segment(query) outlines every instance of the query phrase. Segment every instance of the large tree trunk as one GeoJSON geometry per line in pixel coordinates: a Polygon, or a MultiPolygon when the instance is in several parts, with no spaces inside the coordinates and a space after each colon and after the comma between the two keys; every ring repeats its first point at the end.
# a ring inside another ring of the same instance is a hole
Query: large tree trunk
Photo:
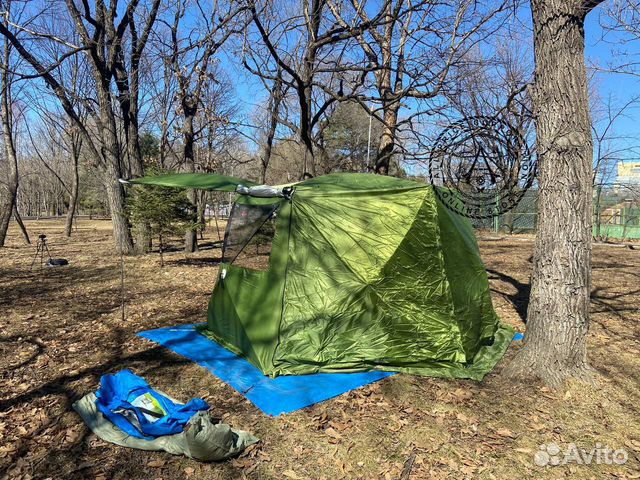
{"type": "MultiPolygon", "coordinates": [[[[17,163],[15,157],[11,158],[8,151],[9,147],[6,145],[11,142],[7,140],[6,133],[4,133],[5,137],[5,149],[7,161],[9,167],[7,187],[4,193],[1,205],[0,216],[0,247],[4,246],[9,224],[15,204],[18,184],[18,180],[17,163]]],[[[3,121],[3,132],[5,132],[4,123],[4,118],[3,121]]]]}
{"type": "Polygon", "coordinates": [[[551,386],[558,386],[568,377],[591,380],[586,354],[586,344],[589,322],[592,209],[592,142],[586,70],[584,60],[584,17],[588,10],[587,4],[577,0],[532,0],[536,73],[533,97],[536,121],[540,192],[539,201],[539,223],[535,246],[533,275],[524,346],[509,366],[507,373],[513,376],[538,377],[551,386]]]}
{"type": "Polygon", "coordinates": [[[94,68],[94,75],[100,110],[100,122],[98,126],[101,142],[101,156],[103,160],[106,174],[104,180],[107,193],[116,249],[119,254],[128,255],[135,253],[130,226],[125,209],[125,192],[119,180],[122,176],[121,150],[117,132],[116,122],[112,106],[112,99],[110,89],[110,81],[99,68],[94,68]]]}
{"type": "Polygon", "coordinates": [[[119,176],[112,165],[108,164],[106,173],[105,184],[113,229],[113,233],[117,252],[127,256],[134,252],[134,248],[129,223],[124,210],[125,206],[125,195],[122,186],[118,181],[119,176]]]}
{"type": "Polygon", "coordinates": [[[278,116],[283,97],[282,86],[282,70],[278,68],[278,73],[269,98],[269,116],[268,125],[265,142],[261,156],[261,183],[266,184],[267,171],[271,158],[275,135],[278,124],[278,116]]]}
{"type": "MultiPolygon", "coordinates": [[[[388,2],[385,8],[385,26],[383,39],[380,43],[381,50],[382,68],[377,74],[377,87],[382,103],[384,123],[376,156],[374,170],[376,174],[388,175],[391,160],[395,146],[395,139],[399,106],[398,99],[394,98],[392,89],[393,53],[392,55],[394,24],[392,13],[392,2],[388,2]]],[[[398,66],[396,83],[400,83],[399,87],[402,88],[402,75],[400,62],[398,66]]]]}
{"type": "MultiPolygon", "coordinates": [[[[141,151],[139,138],[138,109],[138,93],[139,89],[138,74],[138,62],[136,59],[131,66],[131,78],[128,78],[127,73],[124,67],[124,59],[119,63],[116,72],[116,83],[118,90],[118,100],[121,110],[130,170],[134,177],[144,177],[144,164],[141,151]]],[[[135,240],[134,247],[135,253],[141,254],[149,251],[151,240],[150,226],[146,222],[135,226],[135,240]]]]}
{"type": "Polygon", "coordinates": [[[312,88],[309,86],[301,90],[304,93],[299,93],[300,97],[300,106],[301,110],[300,117],[300,124],[299,139],[304,149],[301,175],[300,177],[302,180],[306,178],[315,176],[316,172],[316,168],[314,151],[311,115],[312,101],[312,88]]]}
{"type": "Polygon", "coordinates": [[[107,121],[103,122],[103,126],[108,125],[107,130],[102,132],[102,143],[103,141],[102,153],[105,163],[105,185],[113,229],[114,239],[118,254],[129,255],[135,252],[129,224],[125,210],[125,193],[123,188],[118,179],[122,177],[122,172],[120,160],[120,151],[115,130],[115,123],[112,118],[104,118],[110,116],[105,111],[103,118],[107,121]]]}
{"type": "MultiPolygon", "coordinates": [[[[133,102],[129,109],[128,115],[129,119],[127,122],[127,148],[132,174],[136,177],[140,177],[144,176],[144,165],[139,140],[139,129],[137,119],[138,116],[137,107],[133,107],[133,102]]],[[[135,252],[140,254],[149,252],[151,240],[150,226],[146,223],[136,226],[135,233],[135,242],[134,246],[135,252]]]]}
{"type": "Polygon", "coordinates": [[[375,165],[375,173],[383,175],[388,175],[391,161],[395,148],[395,141],[398,113],[398,107],[388,105],[382,109],[384,109],[384,118],[385,124],[382,131],[379,145],[376,156],[375,165]]]}
{"type": "Polygon", "coordinates": [[[315,176],[315,159],[314,152],[312,144],[308,142],[303,137],[302,144],[304,149],[303,152],[303,156],[302,169],[300,179],[303,180],[315,176]]]}

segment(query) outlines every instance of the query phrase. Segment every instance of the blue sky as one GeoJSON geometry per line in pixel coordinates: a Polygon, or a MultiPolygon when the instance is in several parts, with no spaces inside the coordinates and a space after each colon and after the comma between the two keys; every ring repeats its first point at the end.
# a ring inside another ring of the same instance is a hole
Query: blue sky
{"type": "MultiPolygon", "coordinates": [[[[225,57],[221,58],[221,64],[235,88],[241,108],[240,117],[244,123],[251,123],[251,115],[255,109],[265,101],[267,93],[260,82],[249,74],[241,65],[236,53],[233,58],[225,57]]],[[[601,18],[601,6],[587,16],[586,27],[586,60],[588,65],[597,64],[604,66],[613,58],[614,52],[622,47],[618,41],[621,37],[608,33],[603,40],[603,31],[600,24],[601,18]]],[[[622,105],[635,96],[640,96],[640,76],[600,72],[596,74],[600,98],[606,98],[611,95],[616,105],[622,105]]],[[[640,107],[628,111],[627,117],[620,118],[616,123],[614,130],[616,135],[633,138],[629,141],[640,148],[640,107]]],[[[531,16],[526,4],[518,13],[517,18],[514,22],[514,30],[530,29],[531,23],[531,16]]],[[[627,43],[624,47],[628,51],[635,53],[640,63],[640,39],[632,43],[627,43]]]]}
{"type": "MultiPolygon", "coordinates": [[[[616,42],[621,38],[618,36],[607,34],[605,40],[602,39],[603,35],[599,17],[600,12],[596,10],[587,17],[585,29],[586,39],[586,58],[588,63],[592,62],[605,67],[620,47],[616,42]]],[[[640,95],[640,77],[624,74],[600,72],[596,74],[599,87],[599,93],[603,99],[611,95],[615,99],[615,103],[619,105],[625,104],[632,97],[640,95]]],[[[629,116],[616,121],[616,131],[621,135],[638,137],[636,144],[640,144],[640,129],[638,125],[640,118],[640,108],[629,111],[629,116]]],[[[634,53],[640,63],[640,40],[623,45],[628,52],[634,53]]]]}
{"type": "MultiPolygon", "coordinates": [[[[585,28],[586,36],[586,61],[588,65],[600,65],[604,67],[614,57],[614,52],[620,48],[617,35],[607,34],[603,40],[603,30],[600,24],[600,7],[588,15],[585,28]]],[[[222,63],[226,68],[234,83],[244,114],[248,115],[266,98],[266,93],[260,83],[247,74],[235,59],[223,59],[222,63]]],[[[595,74],[600,97],[604,99],[611,95],[615,105],[623,105],[632,97],[640,95],[640,77],[622,74],[600,72],[595,74]]],[[[628,111],[628,116],[616,121],[615,130],[616,135],[628,137],[638,137],[631,142],[640,147],[640,107],[628,111]]],[[[531,22],[530,13],[526,5],[519,13],[518,18],[520,22],[516,28],[530,28],[531,22]]],[[[640,39],[634,43],[628,43],[624,46],[629,51],[635,51],[640,62],[640,39]]]]}

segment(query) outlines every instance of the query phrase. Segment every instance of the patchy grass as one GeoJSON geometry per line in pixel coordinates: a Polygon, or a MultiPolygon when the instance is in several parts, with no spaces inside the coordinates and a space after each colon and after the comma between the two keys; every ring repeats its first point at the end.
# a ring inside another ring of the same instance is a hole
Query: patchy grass
{"type": "MultiPolygon", "coordinates": [[[[640,251],[596,245],[594,256],[590,362],[600,375],[597,388],[574,383],[558,393],[536,384],[510,384],[499,373],[519,347],[516,341],[500,364],[482,383],[399,375],[292,414],[268,419],[239,394],[193,363],[134,334],[145,329],[203,321],[221,253],[210,229],[201,251],[189,256],[176,250],[166,254],[166,268],[160,269],[158,255],[126,258],[126,319],[121,321],[119,257],[113,255],[109,221],[82,221],[71,239],[64,238],[62,221],[27,221],[32,238],[42,231],[48,235],[52,256],[70,259],[69,267],[28,271],[36,247],[23,245],[13,224],[7,247],[0,252],[0,478],[130,479],[179,478],[218,479],[257,478],[321,479],[348,478],[638,478],[640,474],[640,372],[640,251]],[[200,395],[212,405],[212,413],[234,426],[252,431],[263,441],[237,459],[208,465],[163,453],[125,449],[97,440],[71,408],[71,402],[97,387],[101,375],[129,367],[153,385],[183,400],[200,395]],[[541,468],[532,461],[540,445],[553,442],[565,448],[570,443],[589,450],[599,445],[625,449],[629,457],[626,465],[570,465],[541,468]]],[[[526,237],[481,240],[481,249],[490,276],[495,307],[502,318],[523,332],[533,243],[526,237]]],[[[254,258],[255,265],[263,265],[266,255],[254,258]]]]}

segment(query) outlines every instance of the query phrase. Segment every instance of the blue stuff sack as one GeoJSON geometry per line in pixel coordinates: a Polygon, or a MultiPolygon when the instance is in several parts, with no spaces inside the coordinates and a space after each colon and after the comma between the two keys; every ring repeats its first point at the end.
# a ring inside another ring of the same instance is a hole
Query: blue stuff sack
{"type": "Polygon", "coordinates": [[[128,370],[124,370],[114,375],[105,375],[101,377],[100,387],[96,394],[96,406],[101,413],[121,430],[134,437],[145,439],[151,439],[161,436],[181,433],[193,415],[199,411],[208,410],[209,406],[205,401],[199,398],[193,399],[186,404],[179,404],[152,389],[145,380],[128,370]]]}

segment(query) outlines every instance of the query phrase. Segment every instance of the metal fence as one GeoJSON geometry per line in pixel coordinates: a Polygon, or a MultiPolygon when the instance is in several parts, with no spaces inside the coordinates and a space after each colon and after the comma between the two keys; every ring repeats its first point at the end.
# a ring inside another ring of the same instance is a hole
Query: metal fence
{"type": "Polygon", "coordinates": [[[626,240],[640,240],[640,184],[615,184],[607,187],[598,186],[595,191],[594,200],[594,236],[601,240],[615,239],[626,240]]]}
{"type": "MultiPolygon", "coordinates": [[[[621,241],[628,240],[640,240],[640,198],[629,194],[629,190],[613,186],[606,189],[596,188],[594,196],[593,236],[600,241],[615,240],[621,241]]],[[[472,219],[472,224],[476,229],[509,234],[530,233],[535,233],[538,222],[537,202],[538,190],[528,190],[517,206],[508,212],[497,217],[486,219],[472,219]]]]}
{"type": "Polygon", "coordinates": [[[528,190],[523,196],[520,201],[514,208],[503,214],[492,218],[482,219],[471,219],[472,224],[476,229],[513,234],[522,233],[530,233],[535,232],[537,225],[537,201],[538,195],[537,191],[528,190]]]}

